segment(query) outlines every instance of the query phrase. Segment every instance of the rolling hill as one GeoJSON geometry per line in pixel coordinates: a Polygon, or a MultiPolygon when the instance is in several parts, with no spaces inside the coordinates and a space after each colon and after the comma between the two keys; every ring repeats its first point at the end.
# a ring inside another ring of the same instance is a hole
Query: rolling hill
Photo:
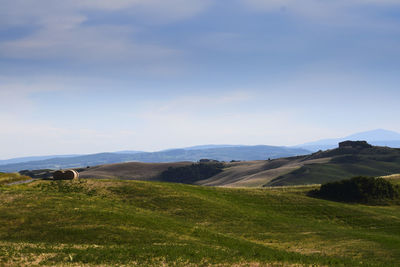
{"type": "Polygon", "coordinates": [[[269,158],[273,159],[307,154],[313,151],[332,149],[336,147],[338,142],[346,140],[365,140],[377,146],[400,147],[400,134],[396,132],[381,129],[358,133],[342,138],[328,139],[307,143],[293,147],[277,146],[266,146],[262,145],[256,146],[234,145],[225,144],[219,145],[202,145],[177,149],[171,149],[154,152],[147,152],[132,150],[84,155],[64,155],[48,156],[28,157],[0,160],[0,171],[7,172],[14,172],[22,170],[47,169],[74,168],[134,161],[139,162],[155,163],[187,161],[197,161],[203,158],[208,158],[223,161],[239,160],[244,161],[264,160],[269,158]]]}
{"type": "Polygon", "coordinates": [[[14,172],[22,170],[73,168],[125,162],[135,162],[158,163],[168,162],[191,161],[197,161],[204,158],[216,159],[221,161],[242,160],[258,160],[270,158],[276,158],[308,154],[310,151],[299,148],[294,148],[270,146],[261,146],[236,146],[203,148],[197,149],[193,148],[189,149],[177,149],[155,152],[131,153],[105,153],[86,155],[76,157],[60,158],[55,158],[43,160],[12,164],[0,165],[0,171],[7,172],[14,172]]]}
{"type": "Polygon", "coordinates": [[[91,179],[78,181],[36,181],[27,185],[9,186],[0,186],[0,265],[5,266],[300,266],[397,266],[400,261],[400,206],[370,206],[335,202],[308,197],[306,192],[316,187],[298,187],[241,189],[206,187],[169,183],[91,179]]]}
{"type": "MultiPolygon", "coordinates": [[[[329,158],[309,160],[305,160],[301,157],[297,158],[282,158],[273,160],[230,162],[224,163],[223,172],[205,180],[196,181],[196,185],[236,187],[260,187],[277,177],[283,174],[299,168],[307,164],[329,162],[329,158]]],[[[159,176],[164,171],[171,167],[173,168],[191,165],[193,162],[157,163],[127,162],[127,163],[106,164],[87,168],[79,169],[81,178],[88,179],[93,178],[112,179],[143,180],[162,181],[159,176]]]]}
{"type": "Polygon", "coordinates": [[[192,164],[192,162],[163,163],[152,163],[132,162],[127,163],[121,163],[111,164],[96,166],[84,169],[80,173],[80,178],[89,178],[112,179],[141,180],[153,180],[164,171],[171,167],[177,167],[186,166],[192,164]]]}
{"type": "Polygon", "coordinates": [[[371,176],[381,176],[400,173],[400,149],[373,146],[369,148],[338,148],[321,152],[317,152],[306,156],[302,156],[278,159],[267,161],[240,162],[227,165],[223,172],[206,180],[200,181],[196,184],[202,185],[215,186],[242,187],[273,186],[296,185],[317,184],[349,178],[360,175],[371,176]]]}
{"type": "MultiPolygon", "coordinates": [[[[232,163],[227,164],[223,171],[223,172],[205,180],[196,182],[197,185],[233,187],[258,187],[263,186],[273,180],[282,175],[289,173],[309,164],[321,164],[329,162],[330,158],[312,159],[308,160],[303,157],[284,158],[268,161],[255,161],[232,163]]],[[[309,182],[304,184],[310,184],[309,182]]]]}
{"type": "Polygon", "coordinates": [[[349,178],[360,175],[367,176],[383,176],[398,173],[400,173],[400,149],[385,147],[372,146],[368,148],[340,148],[314,153],[303,160],[329,159],[329,162],[305,164],[299,168],[288,173],[280,175],[267,183],[266,186],[273,186],[321,183],[349,178]]]}
{"type": "MultiPolygon", "coordinates": [[[[317,184],[349,178],[360,175],[371,176],[380,176],[400,173],[400,149],[396,149],[385,147],[372,146],[365,148],[338,148],[307,155],[267,160],[232,162],[228,162],[224,163],[223,171],[213,176],[203,180],[196,180],[193,183],[198,185],[232,187],[253,187],[272,186],[317,184]]],[[[133,162],[129,163],[110,164],[86,168],[81,171],[81,177],[86,178],[95,178],[143,180],[162,180],[159,176],[164,171],[170,167],[175,168],[189,165],[193,162],[163,163],[145,163],[133,162]]],[[[185,183],[185,177],[176,177],[181,179],[185,183]]],[[[186,182],[191,183],[189,177],[186,182]]]]}

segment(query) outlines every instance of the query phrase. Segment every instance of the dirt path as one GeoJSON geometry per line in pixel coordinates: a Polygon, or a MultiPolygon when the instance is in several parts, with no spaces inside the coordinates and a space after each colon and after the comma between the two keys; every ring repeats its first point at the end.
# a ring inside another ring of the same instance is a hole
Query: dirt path
{"type": "Polygon", "coordinates": [[[7,184],[6,183],[7,186],[16,185],[29,183],[34,181],[34,179],[29,179],[31,180],[27,180],[14,182],[7,184]]]}

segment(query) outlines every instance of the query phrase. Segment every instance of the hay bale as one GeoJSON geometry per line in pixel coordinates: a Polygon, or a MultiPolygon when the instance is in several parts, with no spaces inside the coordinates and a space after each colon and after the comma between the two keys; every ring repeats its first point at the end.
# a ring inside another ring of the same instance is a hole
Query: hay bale
{"type": "Polygon", "coordinates": [[[53,177],[54,180],[69,180],[78,179],[79,177],[79,173],[77,171],[73,170],[68,170],[64,171],[61,170],[54,172],[53,177]]]}
{"type": "Polygon", "coordinates": [[[58,170],[59,171],[55,171],[53,174],[53,179],[56,180],[62,180],[64,176],[64,171],[58,170]]]}
{"type": "Polygon", "coordinates": [[[78,179],[79,177],[79,173],[77,171],[73,170],[68,170],[67,171],[66,170],[64,174],[64,178],[65,180],[69,180],[78,179]]]}

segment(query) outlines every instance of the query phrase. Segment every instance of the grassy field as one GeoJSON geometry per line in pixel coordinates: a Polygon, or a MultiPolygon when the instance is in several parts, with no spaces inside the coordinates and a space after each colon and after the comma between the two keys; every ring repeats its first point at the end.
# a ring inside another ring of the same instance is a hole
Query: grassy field
{"type": "Polygon", "coordinates": [[[390,175],[381,177],[384,178],[388,180],[394,184],[400,185],[400,174],[394,174],[390,175]]]}
{"type": "Polygon", "coordinates": [[[27,176],[21,175],[18,173],[1,173],[0,171],[0,185],[3,185],[15,182],[21,181],[30,180],[31,178],[27,176]]]}
{"type": "Polygon", "coordinates": [[[192,266],[196,265],[243,266],[311,266],[397,266],[400,261],[400,206],[369,206],[339,203],[307,197],[306,192],[315,187],[290,187],[251,189],[240,189],[218,188],[154,182],[105,180],[84,180],[80,181],[36,181],[30,184],[14,186],[0,186],[0,265],[47,265],[90,266],[95,265],[192,266]]]}

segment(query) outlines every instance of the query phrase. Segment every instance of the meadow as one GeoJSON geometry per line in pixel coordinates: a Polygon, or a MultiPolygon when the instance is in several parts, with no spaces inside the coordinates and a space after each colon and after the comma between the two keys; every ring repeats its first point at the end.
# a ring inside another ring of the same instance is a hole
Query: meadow
{"type": "Polygon", "coordinates": [[[12,186],[0,186],[0,265],[23,266],[31,265],[52,266],[136,265],[145,266],[206,266],[210,265],[227,266],[271,266],[397,266],[400,261],[400,206],[373,206],[340,203],[308,197],[307,192],[316,186],[307,186],[248,189],[218,188],[159,182],[108,180],[83,180],[79,181],[36,181],[29,184],[12,186]]]}
{"type": "Polygon", "coordinates": [[[4,173],[0,172],[0,187],[1,185],[5,185],[7,184],[22,181],[29,180],[32,178],[18,173],[4,173]]]}

